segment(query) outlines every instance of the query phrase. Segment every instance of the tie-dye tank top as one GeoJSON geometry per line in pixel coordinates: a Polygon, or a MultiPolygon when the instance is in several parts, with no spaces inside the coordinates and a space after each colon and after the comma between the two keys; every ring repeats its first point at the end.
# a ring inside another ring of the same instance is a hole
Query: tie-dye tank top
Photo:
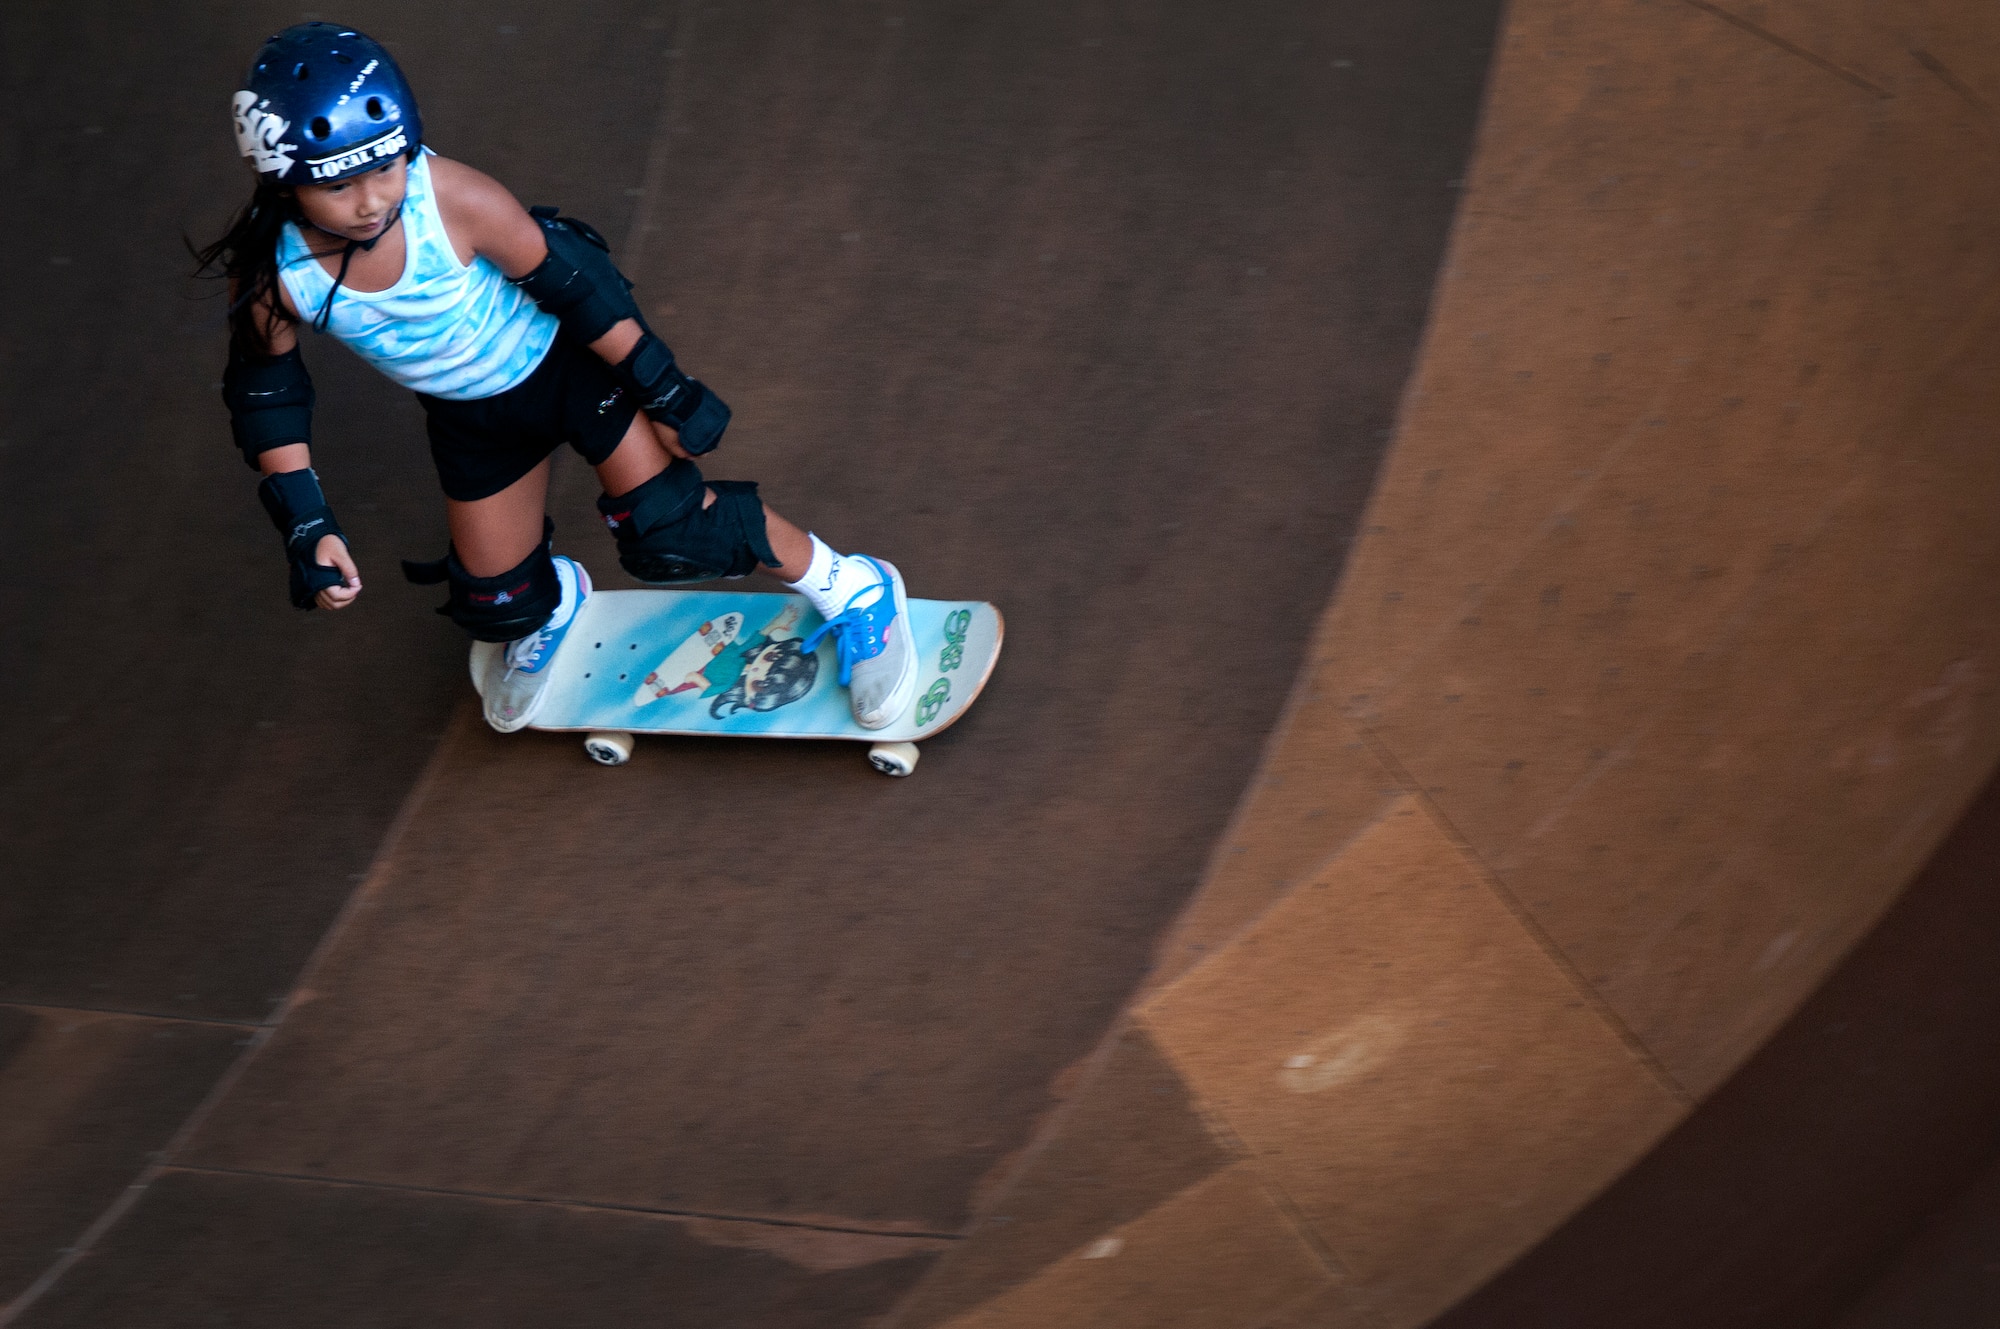
{"type": "MultiPolygon", "coordinates": [[[[448,400],[473,400],[497,396],[524,381],[542,361],[556,338],[558,323],[482,255],[461,264],[445,230],[433,190],[426,151],[409,164],[401,221],[405,232],[405,269],[396,284],[379,292],[360,292],[342,285],[334,296],[327,330],[394,381],[415,391],[448,400]]],[[[296,224],[286,223],[280,241],[279,266],[286,288],[308,326],[325,303],[333,278],[311,254],[296,224]]]]}

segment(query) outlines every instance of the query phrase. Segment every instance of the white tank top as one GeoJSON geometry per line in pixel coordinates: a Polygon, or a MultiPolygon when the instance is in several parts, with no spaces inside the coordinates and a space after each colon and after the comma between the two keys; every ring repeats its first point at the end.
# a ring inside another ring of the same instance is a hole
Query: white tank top
{"type": "MultiPolygon", "coordinates": [[[[448,400],[473,400],[495,396],[519,384],[538,367],[556,338],[558,323],[483,256],[461,264],[443,225],[431,180],[426,150],[408,166],[406,195],[401,215],[406,253],[403,274],[393,286],[378,292],[355,291],[343,284],[334,295],[327,330],[392,380],[415,391],[448,400]]],[[[277,258],[282,279],[303,321],[311,326],[326,300],[334,279],[308,249],[296,223],[284,225],[277,258]]]]}

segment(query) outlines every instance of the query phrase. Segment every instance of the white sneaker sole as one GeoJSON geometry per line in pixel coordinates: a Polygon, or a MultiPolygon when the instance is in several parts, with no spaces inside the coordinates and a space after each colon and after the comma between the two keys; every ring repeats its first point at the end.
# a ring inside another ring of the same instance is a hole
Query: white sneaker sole
{"type": "Polygon", "coordinates": [[[910,620],[906,587],[899,570],[886,560],[874,559],[876,563],[890,573],[896,609],[892,631],[901,631],[910,648],[905,669],[883,709],[872,719],[864,719],[858,712],[854,718],[862,728],[872,730],[886,728],[893,724],[909,710],[915,699],[919,671],[914,639],[909,633],[910,620]]]}

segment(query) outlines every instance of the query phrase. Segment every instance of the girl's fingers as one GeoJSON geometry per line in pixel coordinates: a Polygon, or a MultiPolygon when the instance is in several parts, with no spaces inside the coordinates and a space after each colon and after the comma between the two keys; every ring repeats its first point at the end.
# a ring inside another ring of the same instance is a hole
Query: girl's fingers
{"type": "Polygon", "coordinates": [[[361,589],[359,573],[344,539],[336,536],[322,537],[315,549],[315,561],[335,569],[342,575],[342,584],[320,591],[315,600],[321,607],[331,610],[343,608],[357,597],[361,589]]]}
{"type": "Polygon", "coordinates": [[[337,536],[326,536],[321,539],[315,549],[315,558],[318,563],[336,568],[349,584],[358,585],[358,569],[352,558],[345,540],[337,536]]]}
{"type": "Polygon", "coordinates": [[[346,607],[358,596],[362,588],[358,570],[348,554],[344,541],[329,536],[316,550],[318,561],[339,571],[342,575],[342,584],[319,591],[315,601],[323,608],[334,610],[346,607]]]}

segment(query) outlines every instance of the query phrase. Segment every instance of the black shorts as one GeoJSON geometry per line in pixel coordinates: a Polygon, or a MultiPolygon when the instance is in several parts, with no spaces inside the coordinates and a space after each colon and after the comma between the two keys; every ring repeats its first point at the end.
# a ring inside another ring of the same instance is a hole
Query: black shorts
{"type": "Polygon", "coordinates": [[[592,466],[602,462],[618,447],[637,412],[630,395],[609,365],[587,348],[559,336],[539,366],[517,386],[490,398],[458,401],[416,394],[426,413],[431,452],[444,493],[453,500],[474,501],[500,492],[533,470],[561,444],[567,442],[592,466]]]}

